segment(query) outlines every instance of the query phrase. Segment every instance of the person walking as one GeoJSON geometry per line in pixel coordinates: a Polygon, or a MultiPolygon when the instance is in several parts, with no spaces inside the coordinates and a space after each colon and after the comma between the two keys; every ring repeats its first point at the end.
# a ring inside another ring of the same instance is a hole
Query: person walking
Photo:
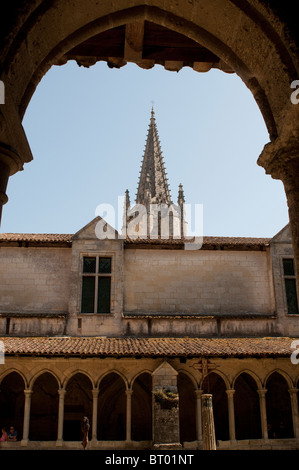
{"type": "Polygon", "coordinates": [[[87,417],[85,415],[82,420],[81,427],[82,437],[82,441],[83,449],[86,450],[88,442],[88,435],[90,427],[89,421],[87,417]]]}

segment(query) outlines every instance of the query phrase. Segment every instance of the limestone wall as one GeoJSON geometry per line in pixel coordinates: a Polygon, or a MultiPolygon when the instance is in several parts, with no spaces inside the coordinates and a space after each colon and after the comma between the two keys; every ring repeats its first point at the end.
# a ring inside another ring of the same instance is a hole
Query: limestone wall
{"type": "Polygon", "coordinates": [[[270,314],[275,310],[273,294],[272,277],[270,269],[268,252],[250,251],[210,251],[206,250],[192,251],[152,250],[131,249],[125,251],[124,282],[124,311],[129,312],[166,313],[233,314],[251,313],[270,314]]]}
{"type": "Polygon", "coordinates": [[[67,248],[52,248],[48,247],[42,248],[19,248],[1,247],[0,256],[0,312],[5,313],[59,313],[68,311],[70,272],[71,250],[67,248]]]}

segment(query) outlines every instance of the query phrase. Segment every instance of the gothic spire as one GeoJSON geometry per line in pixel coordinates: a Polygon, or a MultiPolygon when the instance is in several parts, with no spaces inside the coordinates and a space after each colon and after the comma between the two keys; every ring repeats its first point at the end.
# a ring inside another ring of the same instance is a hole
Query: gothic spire
{"type": "Polygon", "coordinates": [[[170,205],[172,203],[162,154],[155,118],[154,110],[152,107],[150,122],[148,130],[147,138],[141,169],[137,192],[136,203],[146,205],[149,203],[157,204],[162,203],[170,205]]]}

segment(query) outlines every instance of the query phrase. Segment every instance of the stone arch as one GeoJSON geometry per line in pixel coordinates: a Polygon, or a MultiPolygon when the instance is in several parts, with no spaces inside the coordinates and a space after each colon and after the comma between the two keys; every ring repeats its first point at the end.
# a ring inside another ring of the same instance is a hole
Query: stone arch
{"type": "Polygon", "coordinates": [[[294,386],[293,382],[291,378],[284,370],[280,369],[274,369],[268,373],[264,379],[265,387],[266,389],[268,378],[274,373],[276,373],[280,375],[284,378],[287,383],[289,388],[291,388],[294,386]]]}
{"type": "Polygon", "coordinates": [[[154,372],[150,369],[144,369],[140,370],[132,377],[130,381],[128,379],[128,388],[133,388],[134,382],[141,374],[147,374],[152,375],[152,372],[154,372]]]}
{"type": "Polygon", "coordinates": [[[9,371],[1,381],[0,388],[0,404],[1,426],[5,427],[7,431],[10,426],[14,426],[18,433],[18,439],[22,438],[23,429],[24,409],[25,395],[24,397],[25,381],[21,373],[14,371],[9,371]]]}
{"type": "Polygon", "coordinates": [[[261,60],[262,49],[254,46],[262,43],[266,52],[272,56],[272,76],[275,71],[279,80],[289,86],[290,80],[297,78],[296,68],[298,64],[287,43],[273,17],[273,13],[263,8],[257,9],[250,5],[244,6],[231,1],[223,5],[217,4],[217,10],[207,2],[201,2],[201,9],[196,9],[192,5],[184,6],[177,4],[168,9],[166,4],[160,7],[150,1],[145,4],[141,2],[138,6],[132,7],[129,1],[123,1],[118,5],[95,5],[91,0],[86,2],[85,12],[78,2],[64,2],[55,9],[50,7],[29,12],[26,21],[18,30],[17,26],[11,35],[12,42],[8,46],[3,68],[12,87],[13,77],[21,76],[27,66],[27,70],[23,75],[23,84],[19,84],[17,91],[17,102],[24,111],[38,82],[52,64],[62,58],[65,53],[76,45],[99,32],[143,19],[162,25],[199,42],[213,52],[238,73],[256,97],[258,103],[269,107],[264,112],[270,128],[269,121],[274,105],[273,96],[266,96],[274,93],[277,101],[290,91],[280,89],[278,94],[274,91],[278,81],[267,82],[265,68],[270,70],[270,63],[261,60]],[[59,17],[62,27],[57,31],[51,26],[59,17]],[[27,52],[23,41],[24,34],[30,38],[27,52]],[[238,37],[234,39],[235,24],[239,25],[238,37]],[[29,48],[38,39],[39,48],[29,48]],[[80,11],[80,15],[73,15],[73,10],[80,11]],[[251,41],[248,47],[248,35],[251,41]],[[32,63],[28,68],[28,61],[32,63]]]}
{"type": "Polygon", "coordinates": [[[24,374],[23,371],[19,370],[15,368],[11,368],[6,370],[5,370],[1,376],[0,377],[0,385],[1,387],[1,383],[6,376],[14,372],[19,375],[22,379],[25,387],[28,387],[28,382],[27,378],[24,374]]]}
{"type": "MultiPolygon", "coordinates": [[[[227,389],[231,388],[231,384],[229,379],[228,378],[221,370],[217,370],[217,372],[215,372],[223,381],[225,385],[226,389],[227,389]]],[[[201,388],[203,388],[203,385],[205,381],[205,385],[207,392],[205,393],[209,393],[208,391],[210,376],[212,373],[213,372],[209,372],[205,377],[201,379],[200,384],[201,388]]]]}
{"type": "Polygon", "coordinates": [[[116,369],[112,369],[107,371],[99,377],[96,383],[96,388],[99,388],[102,380],[108,375],[112,373],[114,373],[120,377],[123,381],[125,385],[126,390],[127,390],[131,387],[129,387],[129,382],[126,376],[120,371],[116,369]]]}
{"type": "Polygon", "coordinates": [[[121,374],[114,371],[111,371],[103,376],[99,384],[97,432],[98,440],[111,441],[126,440],[126,384],[121,374]]]}
{"type": "Polygon", "coordinates": [[[152,441],[152,375],[148,371],[144,371],[136,375],[132,384],[132,438],[133,441],[152,441]]]}
{"type": "Polygon", "coordinates": [[[227,396],[226,392],[227,386],[223,377],[223,374],[218,373],[218,372],[211,372],[205,377],[203,381],[202,386],[203,393],[208,393],[212,394],[213,411],[215,428],[215,434],[217,440],[228,440],[229,438],[228,404],[227,396]]]}
{"type": "Polygon", "coordinates": [[[35,373],[31,378],[28,385],[28,388],[32,389],[37,379],[42,375],[46,373],[47,373],[53,376],[53,378],[57,381],[57,385],[60,386],[60,380],[57,374],[53,370],[49,369],[43,369],[35,373]]]}
{"type": "Polygon", "coordinates": [[[232,388],[235,389],[235,385],[236,381],[242,373],[243,374],[247,374],[252,377],[256,384],[258,389],[261,389],[262,387],[262,381],[257,375],[257,374],[252,371],[248,369],[245,369],[238,372],[233,380],[232,384],[232,388]]]}
{"type": "Polygon", "coordinates": [[[235,420],[236,440],[249,439],[259,439],[262,437],[261,432],[261,421],[259,395],[257,391],[258,387],[254,375],[247,371],[245,372],[241,372],[235,380],[234,385],[235,392],[234,395],[235,420]]]}
{"type": "Polygon", "coordinates": [[[62,388],[66,388],[69,382],[72,378],[73,376],[77,374],[81,374],[87,377],[90,381],[93,387],[94,387],[94,380],[90,373],[82,369],[79,369],[77,368],[71,371],[68,371],[67,376],[63,379],[62,384],[62,388]]]}
{"type": "Polygon", "coordinates": [[[293,428],[292,414],[291,401],[289,391],[289,385],[285,375],[280,372],[282,371],[274,371],[267,377],[266,386],[267,391],[266,396],[267,424],[268,422],[268,438],[290,438],[294,437],[293,428]]]}
{"type": "MultiPolygon", "coordinates": [[[[192,62],[194,70],[207,71],[213,66],[228,72],[235,71],[251,91],[263,115],[270,137],[271,145],[267,144],[258,161],[272,177],[283,180],[290,210],[290,219],[296,265],[297,278],[299,279],[299,243],[296,216],[299,202],[294,194],[295,181],[298,174],[297,144],[299,132],[298,108],[291,103],[291,82],[297,79],[299,74],[298,46],[283,22],[283,7],[266,5],[262,2],[229,0],[225,2],[212,2],[205,0],[194,2],[161,3],[151,0],[132,6],[131,0],[118,0],[114,3],[86,0],[83,8],[80,0],[66,1],[53,4],[38,0],[34,5],[28,4],[24,10],[14,13],[8,9],[8,22],[3,33],[1,57],[1,79],[5,83],[6,105],[0,117],[0,123],[3,154],[1,161],[3,168],[1,186],[3,190],[1,209],[7,198],[5,192],[9,176],[22,169],[23,164],[33,159],[21,122],[25,111],[38,83],[52,65],[66,63],[71,49],[100,32],[112,31],[123,25],[141,25],[146,21],[175,32],[197,43],[217,58],[209,61],[192,62]]],[[[112,65],[118,67],[130,60],[146,68],[152,67],[142,62],[142,54],[120,57],[112,65]]],[[[180,70],[178,64],[174,70],[180,70]]]]}
{"type": "Polygon", "coordinates": [[[66,390],[64,402],[64,420],[63,439],[67,441],[79,441],[81,438],[81,421],[84,416],[88,417],[90,424],[92,424],[92,406],[93,402],[92,391],[93,386],[92,381],[86,373],[78,371],[70,376],[65,387],[66,390]]]}
{"type": "Polygon", "coordinates": [[[197,380],[191,372],[182,368],[183,369],[177,369],[178,374],[179,373],[183,373],[184,374],[189,378],[193,385],[194,386],[194,390],[198,389],[198,387],[199,385],[197,380]]]}
{"type": "Polygon", "coordinates": [[[195,392],[197,388],[194,383],[191,379],[190,376],[183,371],[179,371],[177,379],[179,399],[179,410],[180,432],[180,439],[181,443],[185,442],[189,442],[196,441],[197,437],[196,420],[196,413],[197,409],[195,392]]]}
{"type": "Polygon", "coordinates": [[[29,439],[35,441],[53,441],[57,439],[58,413],[58,406],[59,398],[58,393],[59,383],[54,374],[49,371],[43,371],[35,376],[35,379],[32,386],[32,391],[30,412],[30,416],[29,439]]]}

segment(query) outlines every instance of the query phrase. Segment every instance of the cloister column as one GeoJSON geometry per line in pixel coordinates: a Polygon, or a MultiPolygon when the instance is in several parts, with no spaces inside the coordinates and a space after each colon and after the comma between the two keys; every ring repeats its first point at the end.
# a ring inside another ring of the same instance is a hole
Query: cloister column
{"type": "Polygon", "coordinates": [[[201,407],[202,409],[201,402],[201,398],[203,391],[203,390],[199,389],[201,390],[195,390],[196,402],[196,427],[197,439],[200,443],[201,442],[203,438],[202,431],[202,412],[201,407]]]}
{"type": "Polygon", "coordinates": [[[298,439],[299,437],[299,429],[298,410],[298,403],[297,394],[298,390],[297,388],[296,388],[289,389],[289,390],[291,401],[292,413],[293,427],[294,433],[294,437],[298,439]]]}
{"type": "Polygon", "coordinates": [[[23,437],[21,442],[21,446],[27,446],[28,442],[29,431],[30,417],[30,410],[31,402],[32,390],[30,389],[25,389],[24,392],[25,396],[24,413],[24,414],[23,437]]]}
{"type": "Polygon", "coordinates": [[[92,439],[91,437],[92,442],[96,442],[97,440],[97,426],[98,406],[98,400],[99,390],[97,389],[93,389],[92,392],[93,401],[92,418],[92,439]]]}
{"type": "Polygon", "coordinates": [[[56,446],[62,446],[63,440],[63,431],[64,411],[64,401],[66,390],[64,389],[59,389],[58,392],[59,396],[58,415],[58,426],[57,437],[56,446]]]}
{"type": "Polygon", "coordinates": [[[234,396],[235,390],[233,389],[228,389],[226,391],[228,398],[228,404],[229,424],[229,434],[231,442],[236,440],[235,429],[235,424],[234,405],[234,396]]]}
{"type": "Polygon", "coordinates": [[[132,396],[133,390],[129,389],[127,389],[126,392],[126,441],[131,441],[131,431],[132,413],[132,396]]]}
{"type": "Polygon", "coordinates": [[[299,112],[299,105],[293,105],[293,109],[285,119],[286,123],[281,135],[276,141],[267,144],[264,149],[258,160],[258,164],[264,168],[267,174],[271,175],[273,179],[280,179],[283,183],[287,200],[294,256],[296,273],[297,293],[299,294],[299,201],[299,129],[295,127],[298,126],[299,112]]]}
{"type": "Polygon", "coordinates": [[[257,391],[259,395],[260,405],[261,424],[262,434],[262,438],[264,439],[268,439],[268,428],[267,424],[266,405],[266,394],[267,390],[265,389],[258,389],[257,391]]]}

